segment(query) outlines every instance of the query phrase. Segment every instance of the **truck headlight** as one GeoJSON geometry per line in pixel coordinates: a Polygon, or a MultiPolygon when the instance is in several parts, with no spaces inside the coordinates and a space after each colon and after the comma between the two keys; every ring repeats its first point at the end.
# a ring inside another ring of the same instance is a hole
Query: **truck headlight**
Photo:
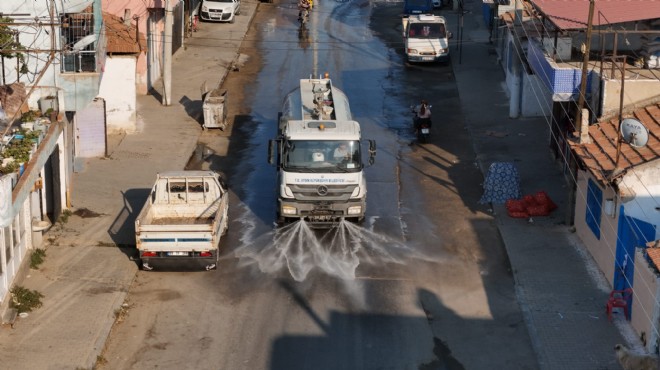
{"type": "Polygon", "coordinates": [[[350,215],[358,215],[361,213],[362,209],[362,207],[360,206],[352,206],[348,208],[347,213],[350,215]]]}
{"type": "Polygon", "coordinates": [[[287,215],[295,215],[297,210],[296,209],[295,207],[291,206],[284,205],[283,207],[282,205],[282,214],[287,215]]]}

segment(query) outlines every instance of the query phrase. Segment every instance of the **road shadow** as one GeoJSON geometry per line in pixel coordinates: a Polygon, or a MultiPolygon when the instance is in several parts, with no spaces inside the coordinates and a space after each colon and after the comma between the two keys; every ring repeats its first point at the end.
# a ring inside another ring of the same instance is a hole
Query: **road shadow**
{"type": "Polygon", "coordinates": [[[121,210],[117,215],[109,227],[108,232],[115,245],[130,259],[136,261],[138,256],[135,246],[135,221],[150,192],[149,188],[139,188],[137,189],[130,189],[125,192],[122,192],[123,206],[121,210]]]}
{"type": "Polygon", "coordinates": [[[201,125],[203,124],[202,110],[203,102],[203,98],[199,100],[193,100],[188,97],[184,95],[178,102],[183,106],[186,113],[194,120],[201,125]]]}
{"type": "MultiPolygon", "coordinates": [[[[374,369],[386,368],[397,369],[445,370],[465,370],[464,366],[452,355],[452,351],[442,339],[435,337],[428,327],[431,313],[420,316],[371,313],[367,312],[351,313],[332,311],[327,315],[327,322],[313,309],[306,295],[313,294],[281,278],[279,284],[322,333],[321,335],[286,335],[275,339],[271,353],[270,370],[299,370],[374,369]]],[[[431,292],[421,289],[417,291],[421,308],[426,311],[425,305],[432,305],[434,310],[443,311],[441,302],[431,292]]],[[[386,297],[373,297],[374,301],[366,302],[366,306],[378,306],[380,299],[386,297]]],[[[454,315],[452,311],[444,309],[454,315]]]]}

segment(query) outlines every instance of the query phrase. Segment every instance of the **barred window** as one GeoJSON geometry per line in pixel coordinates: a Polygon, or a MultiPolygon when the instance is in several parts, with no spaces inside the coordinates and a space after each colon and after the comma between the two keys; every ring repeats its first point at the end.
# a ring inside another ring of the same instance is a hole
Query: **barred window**
{"type": "Polygon", "coordinates": [[[97,43],[94,31],[94,18],[90,7],[89,12],[77,13],[66,13],[61,16],[62,61],[61,66],[63,72],[96,72],[96,47],[97,43]]]}

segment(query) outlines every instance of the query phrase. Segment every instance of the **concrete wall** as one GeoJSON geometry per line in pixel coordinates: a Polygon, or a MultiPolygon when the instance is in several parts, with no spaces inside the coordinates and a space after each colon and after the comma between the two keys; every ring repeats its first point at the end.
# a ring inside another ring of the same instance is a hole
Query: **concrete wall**
{"type": "MultiPolygon", "coordinates": [[[[598,265],[610,284],[613,284],[618,222],[619,212],[615,211],[614,217],[609,216],[603,211],[601,215],[600,230],[601,230],[600,239],[597,238],[586,223],[586,210],[588,179],[592,178],[590,173],[583,171],[578,171],[577,180],[575,215],[575,219],[574,223],[577,234],[598,265]]],[[[615,198],[614,192],[611,188],[603,189],[603,203],[608,199],[615,198]]]]}
{"type": "MultiPolygon", "coordinates": [[[[660,79],[642,79],[636,80],[628,77],[624,84],[624,107],[639,106],[646,105],[651,99],[660,99],[660,79]]],[[[604,81],[602,97],[603,116],[612,116],[618,114],[620,104],[621,86],[621,80],[610,79],[604,81]]]]}
{"type": "Polygon", "coordinates": [[[61,74],[61,89],[64,101],[64,106],[67,111],[78,111],[83,109],[98,95],[100,80],[100,73],[68,73],[66,74],[61,74]]]}
{"type": "Polygon", "coordinates": [[[650,352],[655,353],[658,337],[658,329],[660,313],[660,303],[658,303],[656,297],[660,297],[660,282],[657,274],[655,270],[649,263],[644,256],[642,248],[637,248],[635,254],[634,295],[631,312],[631,323],[639,338],[645,338],[646,344],[646,349],[650,352]]]}
{"type": "MultiPolygon", "coordinates": [[[[9,292],[21,269],[21,267],[31,245],[31,228],[29,208],[29,200],[26,200],[20,208],[19,212],[15,217],[11,225],[0,228],[0,266],[1,270],[0,275],[0,312],[4,312],[10,300],[10,296],[9,292]]],[[[1,201],[7,201],[3,198],[1,201]]],[[[11,196],[9,200],[11,203],[11,196]]]]}
{"type": "MultiPolygon", "coordinates": [[[[623,32],[618,34],[610,33],[599,33],[600,28],[607,30],[614,28],[614,30],[636,30],[640,31],[653,29],[651,23],[655,20],[651,19],[646,21],[618,23],[612,27],[612,25],[607,25],[598,27],[594,27],[592,35],[591,45],[590,49],[593,51],[601,51],[601,42],[609,55],[616,45],[617,54],[620,56],[622,51],[638,51],[642,46],[644,42],[642,38],[642,34],[627,33],[623,32]]],[[[571,32],[572,46],[579,48],[586,40],[586,34],[583,32],[571,32]]],[[[593,16],[598,17],[597,12],[593,16]]]]}
{"type": "Polygon", "coordinates": [[[549,117],[552,113],[552,94],[543,83],[536,75],[524,73],[523,76],[523,87],[521,103],[521,115],[524,117],[541,117],[545,116],[549,117]]]}
{"type": "Polygon", "coordinates": [[[108,134],[120,132],[132,133],[136,131],[136,85],[135,81],[136,71],[136,56],[126,55],[124,56],[109,56],[106,64],[104,77],[101,82],[99,96],[103,98],[106,102],[106,116],[107,130],[108,134]]]}

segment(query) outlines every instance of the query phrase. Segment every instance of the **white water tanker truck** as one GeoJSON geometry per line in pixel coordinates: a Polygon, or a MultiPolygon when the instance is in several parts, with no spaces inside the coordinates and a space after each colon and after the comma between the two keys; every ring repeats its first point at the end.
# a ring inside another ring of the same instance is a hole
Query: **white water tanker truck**
{"type": "MultiPolygon", "coordinates": [[[[344,219],[360,223],[365,217],[367,188],[362,158],[361,131],[359,123],[353,120],[346,95],[332,84],[331,79],[325,78],[300,80],[300,85],[286,96],[278,120],[278,137],[269,143],[269,163],[276,165],[278,172],[278,196],[277,217],[278,225],[302,219],[310,223],[312,227],[331,227],[344,219]]],[[[368,140],[368,163],[373,164],[376,151],[375,141],[368,140]]]]}

